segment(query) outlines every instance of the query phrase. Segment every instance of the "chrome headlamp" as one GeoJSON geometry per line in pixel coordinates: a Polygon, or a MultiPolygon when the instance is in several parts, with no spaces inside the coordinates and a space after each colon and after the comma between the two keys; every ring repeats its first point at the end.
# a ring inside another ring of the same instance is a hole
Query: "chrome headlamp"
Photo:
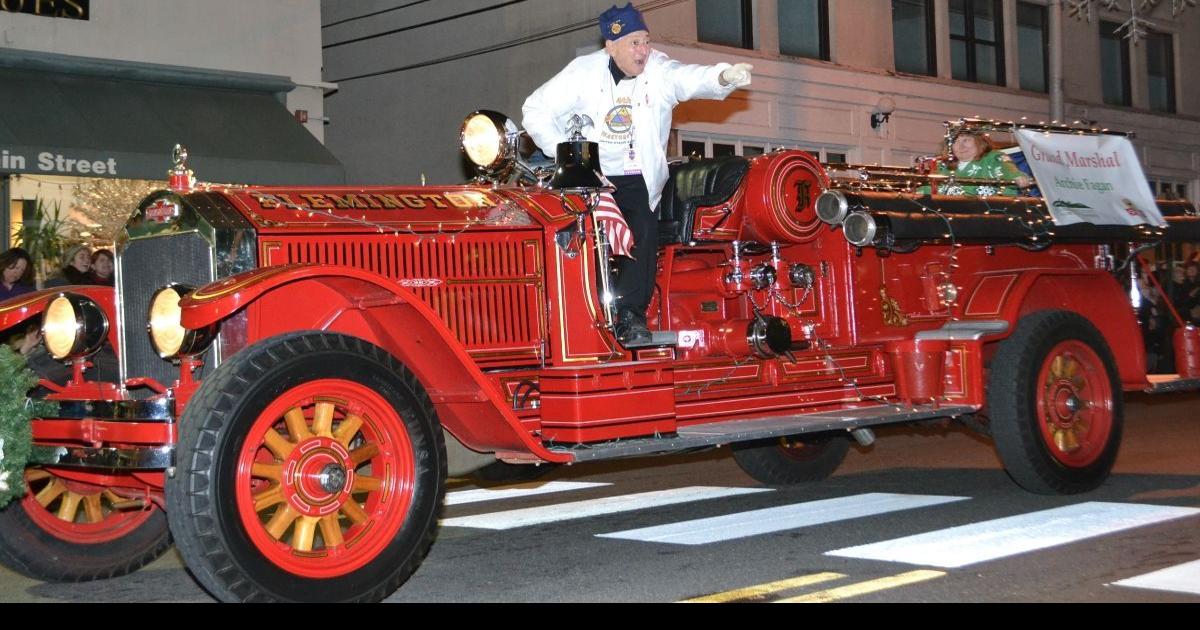
{"type": "Polygon", "coordinates": [[[512,164],[516,160],[519,131],[515,123],[499,112],[487,110],[479,110],[468,116],[461,127],[460,136],[461,149],[470,161],[486,174],[502,170],[512,164]]]}
{"type": "Polygon", "coordinates": [[[195,289],[186,285],[172,284],[157,290],[151,298],[147,316],[147,328],[152,346],[162,359],[171,359],[199,355],[209,348],[216,334],[216,325],[194,330],[185,329],[181,324],[181,309],[178,302],[195,289]]]}
{"type": "Polygon", "coordinates": [[[44,313],[41,328],[45,346],[50,355],[57,360],[75,359],[88,356],[98,351],[104,342],[109,330],[108,318],[98,304],[90,298],[78,294],[62,293],[51,300],[44,313]]]}

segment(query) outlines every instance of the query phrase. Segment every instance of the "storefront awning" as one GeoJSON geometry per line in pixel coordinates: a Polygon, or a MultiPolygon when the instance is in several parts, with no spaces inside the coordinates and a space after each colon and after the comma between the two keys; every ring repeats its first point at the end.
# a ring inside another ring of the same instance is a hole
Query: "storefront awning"
{"type": "Polygon", "coordinates": [[[188,165],[200,181],[255,184],[339,184],[345,181],[344,168],[330,152],[296,121],[272,91],[170,83],[0,66],[0,173],[91,176],[165,180],[175,143],[183,144],[189,151],[188,165]]]}

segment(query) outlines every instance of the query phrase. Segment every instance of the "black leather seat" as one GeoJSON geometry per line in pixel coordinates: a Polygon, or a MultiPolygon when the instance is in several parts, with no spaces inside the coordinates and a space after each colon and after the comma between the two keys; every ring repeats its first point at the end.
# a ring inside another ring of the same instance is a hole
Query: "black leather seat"
{"type": "Polygon", "coordinates": [[[659,210],[658,243],[664,245],[687,242],[692,240],[696,208],[724,203],[735,193],[750,166],[747,158],[736,156],[727,156],[718,158],[695,160],[671,167],[671,174],[664,188],[659,210]]]}

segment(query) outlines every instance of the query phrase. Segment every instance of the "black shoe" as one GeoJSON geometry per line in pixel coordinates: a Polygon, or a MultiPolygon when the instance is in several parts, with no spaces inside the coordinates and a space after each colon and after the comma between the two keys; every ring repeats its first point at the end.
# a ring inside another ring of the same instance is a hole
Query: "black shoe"
{"type": "Polygon", "coordinates": [[[644,345],[650,343],[652,336],[645,321],[645,316],[630,310],[621,309],[618,314],[617,320],[614,329],[617,339],[622,345],[629,346],[644,345]]]}

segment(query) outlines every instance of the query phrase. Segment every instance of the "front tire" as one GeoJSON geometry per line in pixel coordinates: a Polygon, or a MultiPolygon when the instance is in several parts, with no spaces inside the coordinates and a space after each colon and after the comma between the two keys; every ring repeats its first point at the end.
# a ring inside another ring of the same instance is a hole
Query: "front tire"
{"type": "Polygon", "coordinates": [[[784,438],[737,444],[733,446],[734,458],[740,468],[757,481],[770,485],[787,485],[825,480],[842,464],[850,448],[849,438],[835,434],[827,435],[784,438]]]}
{"type": "Polygon", "coordinates": [[[26,494],[0,511],[0,563],[28,577],[49,582],[76,582],[110,578],[128,574],[156,559],[169,548],[171,540],[166,517],[161,508],[145,499],[145,489],[134,491],[73,481],[56,475],[52,469],[30,468],[25,470],[26,494]]]}
{"type": "Polygon", "coordinates": [[[1002,341],[991,363],[988,379],[988,402],[991,429],[997,451],[1008,473],[1021,487],[1038,494],[1071,494],[1089,491],[1099,486],[1110,473],[1118,453],[1123,425],[1123,405],[1120,384],[1111,352],[1098,330],[1085,318],[1067,311],[1041,311],[1022,318],[1011,337],[1002,341]]]}
{"type": "Polygon", "coordinates": [[[413,374],[387,351],[359,339],[337,334],[302,332],[274,337],[238,353],[205,381],[182,415],[176,474],[166,485],[171,528],[187,566],[209,592],[222,601],[378,601],[394,592],[419,567],[434,539],[447,477],[442,431],[429,398],[413,374]]]}

